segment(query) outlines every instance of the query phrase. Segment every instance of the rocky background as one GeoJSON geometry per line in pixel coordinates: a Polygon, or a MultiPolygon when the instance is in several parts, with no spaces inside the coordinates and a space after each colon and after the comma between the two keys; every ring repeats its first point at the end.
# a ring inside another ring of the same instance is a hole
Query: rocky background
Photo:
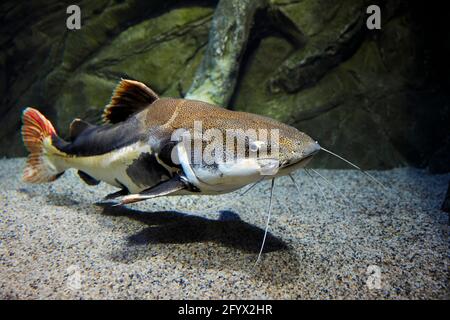
{"type": "MultiPolygon", "coordinates": [[[[312,0],[272,0],[257,8],[251,20],[242,22],[249,30],[249,34],[227,105],[232,109],[267,115],[288,123],[311,135],[324,146],[350,159],[364,168],[388,168],[407,165],[426,167],[432,172],[450,172],[450,118],[449,79],[450,35],[446,24],[450,14],[428,1],[417,4],[404,0],[379,1],[349,0],[338,1],[312,0]],[[366,29],[367,5],[380,4],[382,15],[382,29],[374,31],[366,29]]],[[[113,89],[120,78],[132,78],[146,83],[162,96],[183,97],[188,92],[208,45],[209,33],[218,1],[131,0],[62,1],[57,0],[35,1],[3,1],[0,5],[1,32],[0,37],[0,156],[24,156],[25,152],[20,139],[20,114],[26,106],[35,106],[52,120],[62,136],[66,135],[69,122],[76,116],[94,122],[99,121],[102,110],[108,102],[113,89]],[[77,3],[82,9],[82,28],[76,32],[66,29],[66,6],[77,3]]],[[[322,154],[313,165],[331,168],[346,167],[342,162],[322,154]]],[[[243,26],[238,24],[230,26],[238,30],[243,26]]]]}

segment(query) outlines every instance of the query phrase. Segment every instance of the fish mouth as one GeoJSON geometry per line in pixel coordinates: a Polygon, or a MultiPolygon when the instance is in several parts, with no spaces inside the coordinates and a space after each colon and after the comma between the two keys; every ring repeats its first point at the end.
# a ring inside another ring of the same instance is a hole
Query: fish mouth
{"type": "Polygon", "coordinates": [[[314,156],[321,150],[317,143],[317,145],[314,149],[311,149],[306,156],[305,156],[298,161],[295,162],[282,164],[279,168],[279,174],[281,175],[285,175],[290,173],[298,169],[305,167],[314,156]]]}
{"type": "Polygon", "coordinates": [[[312,156],[313,156],[318,153],[321,149],[321,147],[317,141],[308,146],[303,152],[306,156],[305,158],[312,156]]]}
{"type": "Polygon", "coordinates": [[[319,151],[315,152],[314,153],[307,156],[303,158],[298,162],[291,165],[290,166],[301,163],[308,162],[313,158],[316,153],[319,153],[317,152],[319,151]]]}
{"type": "Polygon", "coordinates": [[[315,156],[321,149],[320,145],[316,142],[317,143],[312,144],[309,148],[305,149],[304,153],[307,154],[300,159],[300,160],[289,163],[285,163],[280,166],[280,169],[285,169],[289,168],[293,166],[298,166],[302,164],[305,164],[311,160],[311,158],[315,156]]]}
{"type": "Polygon", "coordinates": [[[280,166],[280,170],[283,169],[287,169],[291,168],[295,166],[299,166],[303,164],[305,164],[311,160],[312,158],[317,152],[314,152],[316,153],[307,156],[296,162],[290,163],[280,166]]]}

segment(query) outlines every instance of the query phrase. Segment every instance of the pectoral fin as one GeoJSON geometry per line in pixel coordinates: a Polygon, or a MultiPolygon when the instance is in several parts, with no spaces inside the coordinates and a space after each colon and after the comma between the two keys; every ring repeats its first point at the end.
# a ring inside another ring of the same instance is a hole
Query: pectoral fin
{"type": "Polygon", "coordinates": [[[184,177],[176,176],[171,179],[164,181],[156,185],[137,194],[131,194],[126,196],[122,198],[121,202],[118,204],[127,204],[141,201],[162,196],[165,196],[176,192],[185,189],[189,190],[193,190],[188,181],[184,177]]]}
{"type": "Polygon", "coordinates": [[[111,193],[104,197],[104,200],[111,200],[121,196],[125,196],[129,194],[128,190],[125,188],[113,193],[111,193]]]}
{"type": "Polygon", "coordinates": [[[104,197],[104,200],[109,200],[114,199],[121,196],[125,196],[129,194],[131,194],[130,193],[127,187],[117,179],[115,179],[116,183],[120,185],[122,189],[116,192],[111,193],[104,197]]]}

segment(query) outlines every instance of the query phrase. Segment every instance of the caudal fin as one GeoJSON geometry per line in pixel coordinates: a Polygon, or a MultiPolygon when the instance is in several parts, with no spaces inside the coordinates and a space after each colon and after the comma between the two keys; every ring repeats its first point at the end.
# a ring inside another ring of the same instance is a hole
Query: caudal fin
{"type": "Polygon", "coordinates": [[[23,181],[31,183],[40,183],[54,181],[65,171],[59,170],[52,160],[52,150],[56,150],[52,145],[52,137],[57,135],[52,123],[44,117],[39,111],[33,108],[28,108],[23,111],[22,120],[23,124],[21,132],[24,144],[27,149],[30,153],[28,157],[27,164],[23,172],[23,181]]]}

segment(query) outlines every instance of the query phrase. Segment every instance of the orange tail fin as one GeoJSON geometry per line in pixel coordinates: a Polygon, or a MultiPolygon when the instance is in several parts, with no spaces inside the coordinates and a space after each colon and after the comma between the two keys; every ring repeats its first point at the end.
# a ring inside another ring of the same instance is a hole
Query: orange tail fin
{"type": "Polygon", "coordinates": [[[23,172],[23,181],[31,183],[39,183],[53,181],[57,179],[64,171],[58,169],[54,162],[52,160],[52,150],[56,150],[52,145],[52,136],[56,136],[56,132],[51,122],[44,117],[38,110],[32,108],[28,108],[23,111],[22,120],[23,124],[22,129],[22,136],[25,146],[30,153],[28,157],[27,164],[23,172]]]}

